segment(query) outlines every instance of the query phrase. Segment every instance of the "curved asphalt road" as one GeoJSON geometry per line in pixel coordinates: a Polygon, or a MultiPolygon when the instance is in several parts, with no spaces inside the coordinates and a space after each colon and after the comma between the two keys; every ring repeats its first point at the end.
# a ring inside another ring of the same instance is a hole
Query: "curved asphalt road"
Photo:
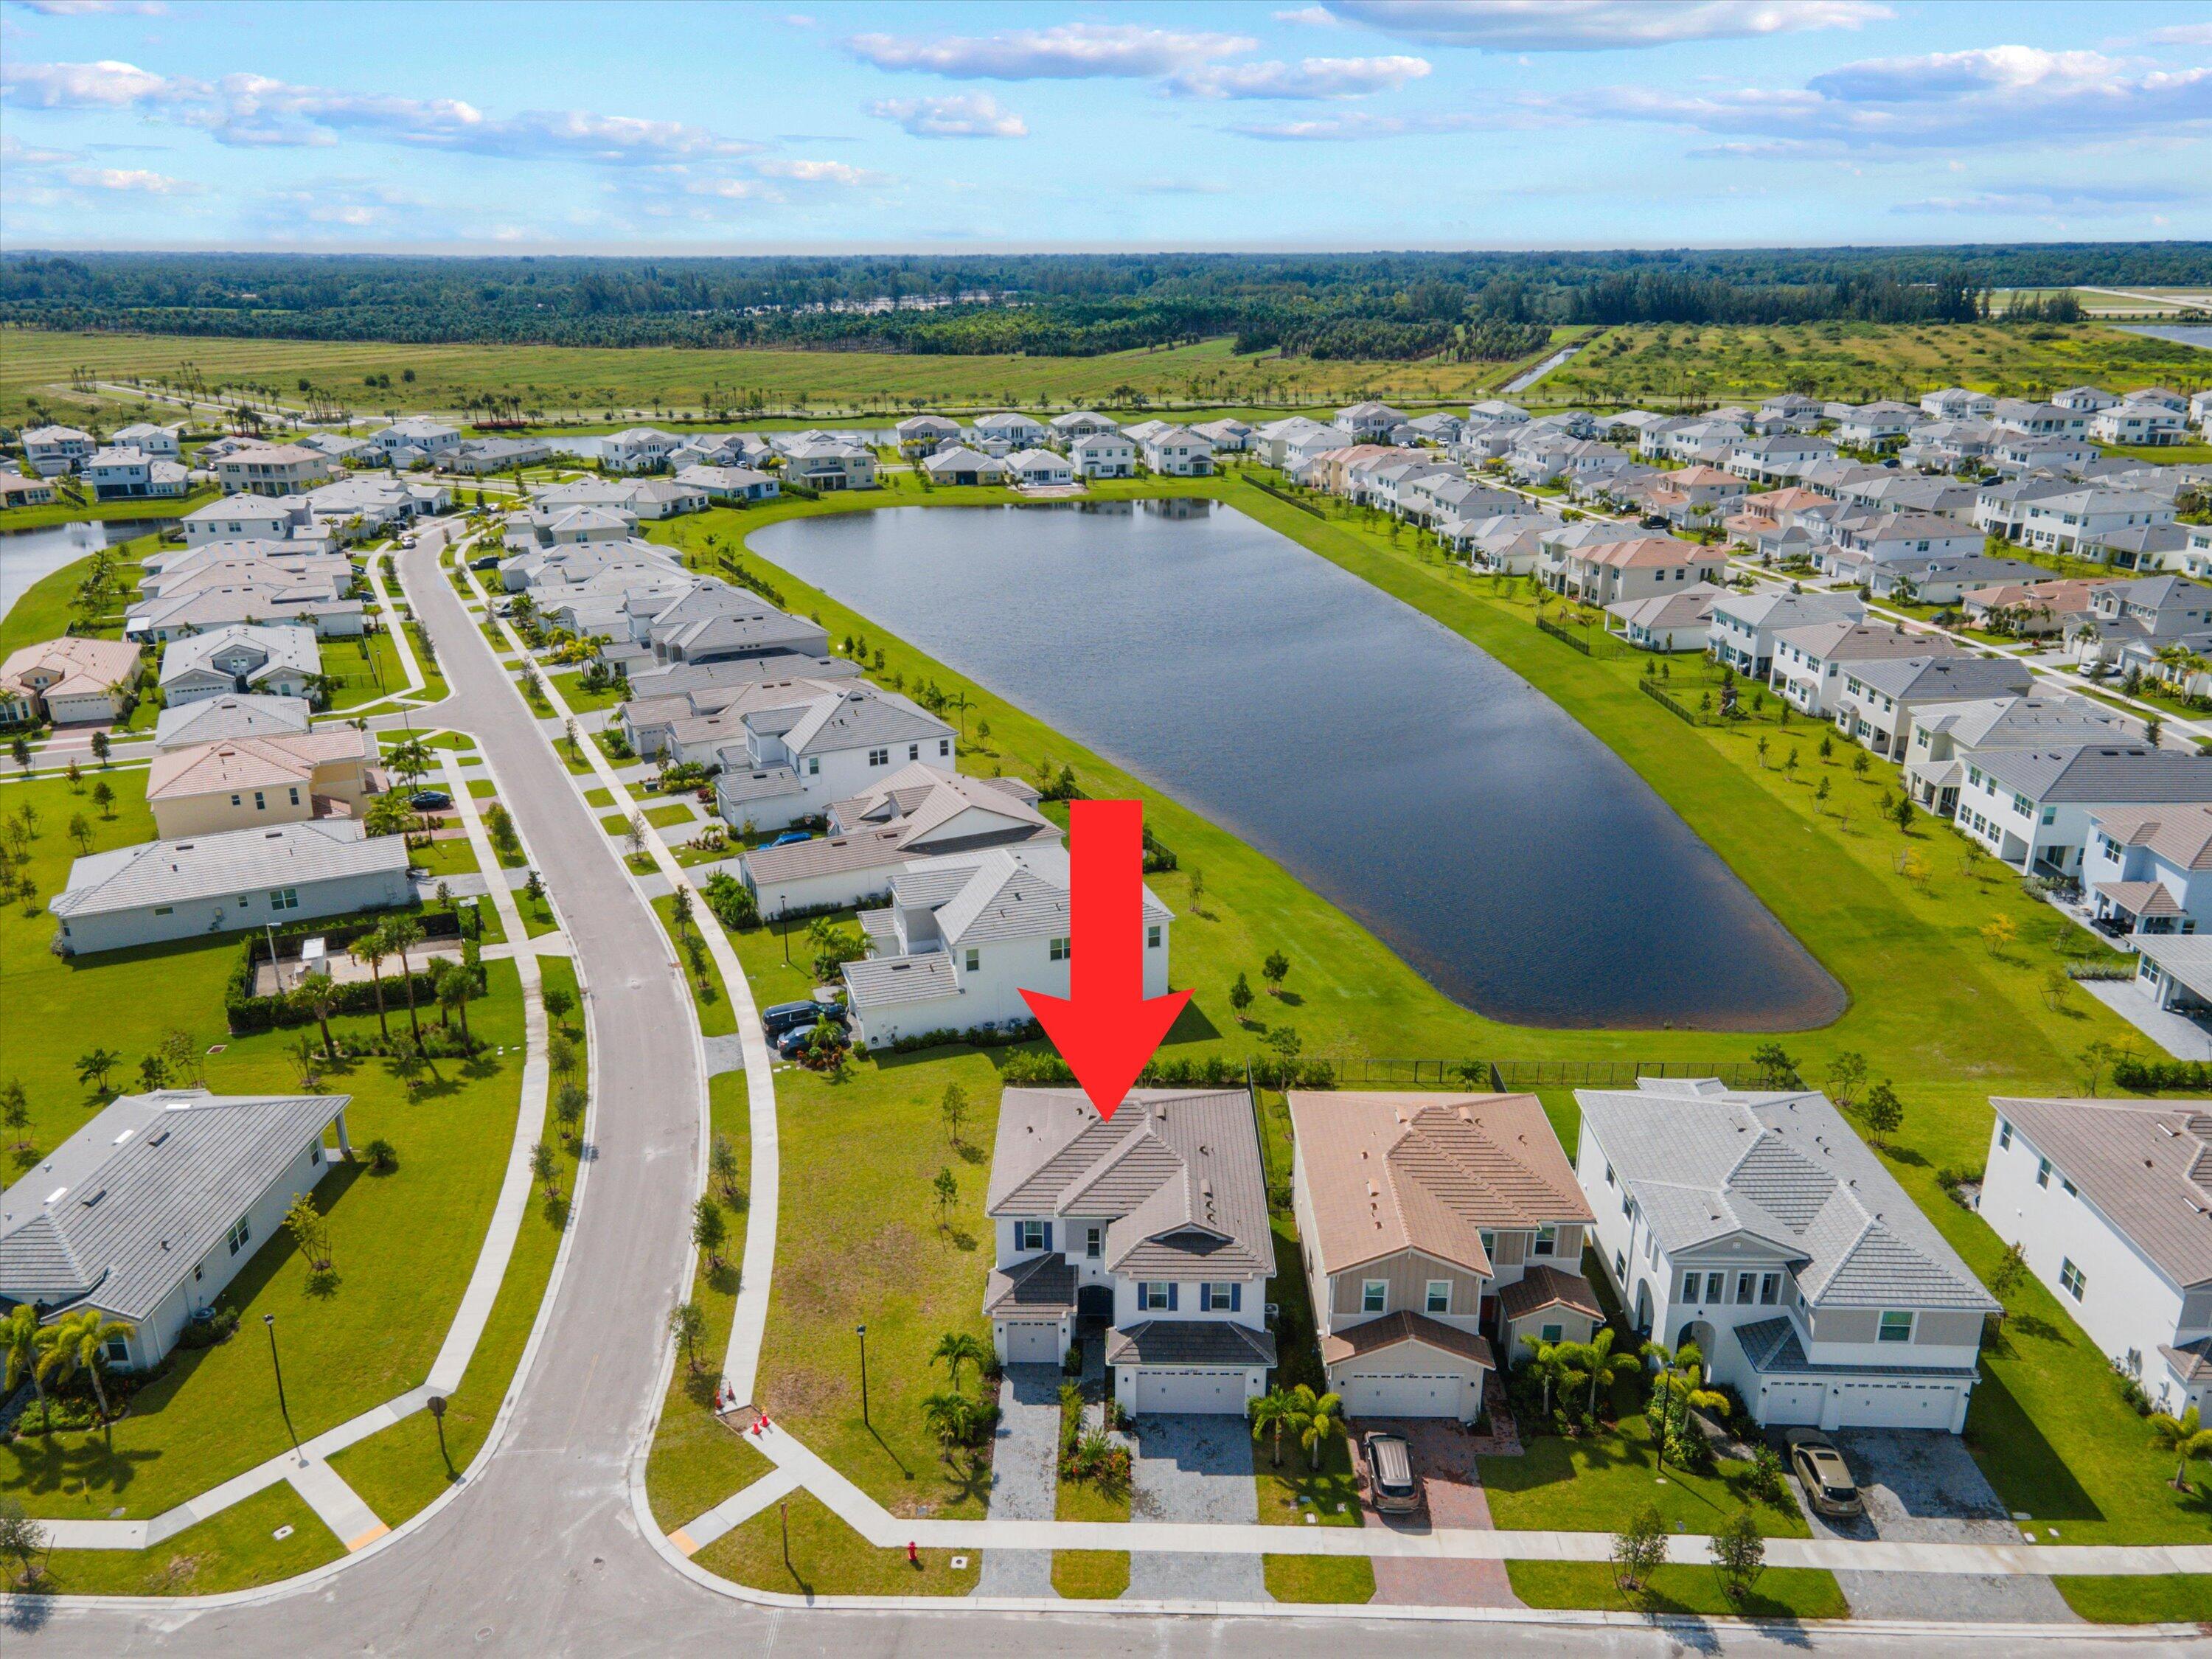
{"type": "MultiPolygon", "coordinates": [[[[437,565],[434,532],[400,560],[407,592],[440,647],[441,666],[520,821],[592,981],[599,1085],[591,1171],[551,1320],[502,1443],[477,1480],[426,1525],[318,1585],[246,1605],[199,1610],[188,1603],[82,1607],[18,1601],[0,1649],[105,1655],[175,1651],[289,1659],[297,1655],[621,1654],[672,1651],[888,1656],[915,1652],[1031,1657],[1042,1648],[1105,1656],[1182,1652],[1335,1659],[1347,1646],[1409,1655],[1714,1652],[1724,1645],[1711,1632],[1684,1638],[1651,1630],[1337,1621],[1116,1618],[1109,1615],[791,1612],[759,1609],[701,1588],[672,1571],[635,1530],[628,1489],[665,1355],[665,1316],[686,1265],[700,1081],[694,1044],[677,1039],[694,1014],[656,922],[624,878],[616,855],[437,565]]],[[[1855,1652],[1922,1655],[1954,1644],[1927,1636],[1838,1632],[1726,1638],[1729,1652],[1848,1646],[1855,1652]]]]}

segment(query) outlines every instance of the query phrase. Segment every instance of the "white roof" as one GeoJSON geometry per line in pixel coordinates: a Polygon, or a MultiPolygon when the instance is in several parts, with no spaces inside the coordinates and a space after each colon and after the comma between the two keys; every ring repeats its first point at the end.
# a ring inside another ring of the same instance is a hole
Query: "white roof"
{"type": "Polygon", "coordinates": [[[143,843],[76,859],[64,890],[50,900],[49,909],[64,918],[123,913],[155,906],[382,872],[404,873],[410,860],[404,836],[369,837],[358,820],[331,818],[143,843]]]}

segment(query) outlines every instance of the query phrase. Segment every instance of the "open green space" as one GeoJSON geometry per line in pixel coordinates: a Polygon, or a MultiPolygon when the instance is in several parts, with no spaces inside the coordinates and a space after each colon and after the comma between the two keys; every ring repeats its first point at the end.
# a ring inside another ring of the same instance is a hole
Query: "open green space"
{"type": "Polygon", "coordinates": [[[322,671],[331,684],[330,710],[339,713],[406,690],[407,678],[391,635],[381,631],[349,638],[326,639],[321,641],[322,671]]]}
{"type": "Polygon", "coordinates": [[[158,538],[150,534],[129,539],[106,550],[114,564],[117,586],[106,609],[90,615],[80,610],[76,603],[79,590],[89,573],[94,555],[90,554],[46,575],[24,592],[0,618],[0,658],[24,645],[46,641],[71,631],[111,638],[120,637],[125,605],[134,592],[142,560],[158,548],[158,538]]]}
{"type": "Polygon", "coordinates": [[[1741,1605],[1729,1599],[1714,1569],[1705,1565],[1679,1565],[1659,1567],[1644,1592],[1632,1601],[1620,1594],[1607,1564],[1511,1561],[1506,1565],[1514,1592],[1530,1607],[1718,1617],[1735,1616],[1765,1620],[1841,1620],[1850,1617],[1850,1608],[1832,1573],[1809,1569],[1769,1569],[1759,1576],[1751,1593],[1741,1605]]]}
{"type": "Polygon", "coordinates": [[[693,994],[703,1035],[711,1036],[735,1033],[738,1023],[719,969],[699,941],[696,920],[686,929],[677,928],[673,894],[653,900],[653,908],[676,945],[678,960],[682,963],[693,994]]]}
{"type": "Polygon", "coordinates": [[[1275,1601],[1293,1603],[1364,1603],[1372,1600],[1376,1587],[1371,1561],[1366,1557],[1335,1557],[1268,1554],[1262,1557],[1264,1583],[1268,1593],[1275,1601]]]}
{"type": "Polygon", "coordinates": [[[346,1554],[344,1546],[288,1483],[279,1481],[149,1549],[133,1551],[53,1549],[42,1558],[41,1594],[96,1595],[209,1595],[261,1586],[312,1571],[346,1554]],[[286,1526],[292,1530],[282,1540],[273,1535],[286,1526]]]}
{"type": "Polygon", "coordinates": [[[733,1426],[714,1415],[714,1402],[733,1316],[750,1182],[750,1141],[745,1080],[741,1071],[715,1075],[708,1084],[711,1133],[726,1142],[736,1162],[733,1197],[721,1182],[709,1179],[708,1192],[724,1212],[730,1236],[719,1263],[711,1263],[702,1250],[697,1255],[690,1297],[703,1316],[705,1334],[693,1352],[679,1349],[646,1471],[647,1495],[655,1519],[665,1532],[681,1527],[768,1473],[774,1465],[733,1426]]]}
{"type": "MultiPolygon", "coordinates": [[[[214,1348],[179,1351],[164,1368],[132,1388],[129,1411],[106,1436],[70,1432],[0,1445],[0,1486],[36,1514],[85,1517],[154,1516],[289,1446],[274,1392],[266,1343],[252,1340],[260,1313],[275,1313],[292,1418],[303,1439],[418,1383],[443,1338],[487,1225],[512,1137],[522,1028],[518,983],[511,963],[488,963],[489,993],[469,1007],[471,1028],[495,1050],[471,1060],[317,1060],[323,1090],[350,1095],[347,1127],[356,1149],[386,1138],[399,1155],[395,1172],[374,1176],[363,1163],[335,1164],[315,1192],[330,1224],[337,1279],[334,1287],[313,1287],[289,1234],[267,1239],[222,1298],[243,1315],[241,1334],[214,1348]]],[[[64,959],[46,950],[55,927],[42,899],[58,889],[76,850],[64,826],[81,811],[94,851],[147,839],[153,827],[137,791],[123,792],[108,819],[58,778],[0,785],[0,817],[37,811],[27,872],[41,899],[0,910],[0,1005],[7,1008],[0,1074],[22,1081],[32,1119],[9,1177],[76,1130],[106,1098],[79,1079],[80,1059],[104,1036],[116,1054],[110,1090],[141,1086],[140,1063],[174,1032],[194,1075],[217,1093],[293,1092],[301,1086],[289,1030],[235,1038],[227,1034],[222,993],[240,958],[239,936],[64,959]],[[131,1011],[127,1028],[114,1025],[115,1009],[131,1011]]],[[[374,1014],[333,1018],[340,1039],[364,1042],[378,1031],[374,1014]]],[[[387,1020],[403,1036],[408,1016],[396,991],[387,1020]]]]}
{"type": "Polygon", "coordinates": [[[904,1550],[873,1548],[811,1493],[801,1489],[726,1534],[692,1558],[700,1566],[737,1583],[783,1594],[804,1595],[963,1595],[974,1593],[982,1559],[980,1551],[960,1551],[968,1565],[957,1572],[950,1566],[954,1552],[930,1549],[919,1551],[919,1565],[909,1564],[904,1550]]]}
{"type": "Polygon", "coordinates": [[[1116,1600],[1127,1591],[1130,1576],[1130,1562],[1127,1552],[1062,1550],[1053,1553],[1051,1577],[1054,1590],[1064,1598],[1073,1600],[1116,1600]]]}
{"type": "Polygon", "coordinates": [[[433,877],[445,878],[462,874],[479,873],[482,869],[471,841],[465,834],[443,836],[410,849],[410,864],[433,877]]]}
{"type": "Polygon", "coordinates": [[[613,708],[623,701],[619,682],[610,682],[595,690],[587,689],[582,684],[582,670],[571,670],[547,674],[546,682],[560,696],[572,714],[580,714],[613,708]]]}
{"type": "Polygon", "coordinates": [[[2212,1626],[2212,1575],[2163,1575],[2057,1577],[2052,1581],[2074,1612],[2093,1623],[2107,1624],[2190,1623],[2212,1626]]]}
{"type": "Polygon", "coordinates": [[[210,486],[195,488],[185,496],[101,501],[59,500],[50,505],[0,508],[0,534],[75,522],[125,522],[177,518],[221,497],[220,488],[210,486]]]}

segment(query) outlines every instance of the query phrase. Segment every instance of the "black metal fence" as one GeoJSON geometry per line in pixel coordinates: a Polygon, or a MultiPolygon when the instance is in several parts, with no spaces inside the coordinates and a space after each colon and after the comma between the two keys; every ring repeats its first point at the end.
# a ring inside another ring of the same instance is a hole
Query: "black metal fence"
{"type": "Polygon", "coordinates": [[[1638,682],[1640,690],[1671,713],[1692,726],[1702,726],[1716,723],[1716,716],[1708,712],[1702,712],[1672,695],[1653,678],[1644,678],[1638,682]]]}
{"type": "Polygon", "coordinates": [[[1543,1088],[1580,1087],[1633,1087],[1639,1078],[1717,1079],[1732,1089],[1779,1087],[1758,1064],[1747,1060],[1545,1060],[1432,1059],[1356,1056],[1324,1058],[1304,1062],[1326,1067],[1338,1089],[1443,1089],[1474,1091],[1518,1092],[1543,1088]]]}
{"type": "Polygon", "coordinates": [[[1275,486],[1248,474],[1246,479],[1256,488],[1286,504],[1318,518],[1325,518],[1327,514],[1322,507],[1291,495],[1275,486]]]}
{"type": "Polygon", "coordinates": [[[1572,628],[1554,623],[1546,617],[1539,617],[1534,621],[1537,629],[1587,656],[1606,659],[1616,658],[1626,647],[1613,636],[1592,624],[1572,628]]]}

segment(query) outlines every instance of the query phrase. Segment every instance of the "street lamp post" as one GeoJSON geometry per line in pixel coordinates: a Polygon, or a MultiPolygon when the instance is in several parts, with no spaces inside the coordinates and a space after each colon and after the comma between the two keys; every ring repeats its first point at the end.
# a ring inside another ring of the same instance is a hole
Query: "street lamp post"
{"type": "Polygon", "coordinates": [[[866,1326],[864,1322],[856,1326],[856,1332],[860,1343],[860,1365],[864,1425],[870,1427],[867,1374],[866,1353],[866,1326]]]}
{"type": "Polygon", "coordinates": [[[283,1382],[281,1366],[275,1332],[275,1316],[273,1313],[264,1313],[264,1326],[268,1335],[281,1413],[284,1419],[295,1455],[301,1455],[296,1433],[290,1419],[283,1382]]]}
{"type": "Polygon", "coordinates": [[[431,1395],[426,1402],[426,1407],[435,1423],[441,1457],[451,1480],[454,1474],[443,1431],[442,1421],[449,1402],[444,1395],[431,1395]]]}

